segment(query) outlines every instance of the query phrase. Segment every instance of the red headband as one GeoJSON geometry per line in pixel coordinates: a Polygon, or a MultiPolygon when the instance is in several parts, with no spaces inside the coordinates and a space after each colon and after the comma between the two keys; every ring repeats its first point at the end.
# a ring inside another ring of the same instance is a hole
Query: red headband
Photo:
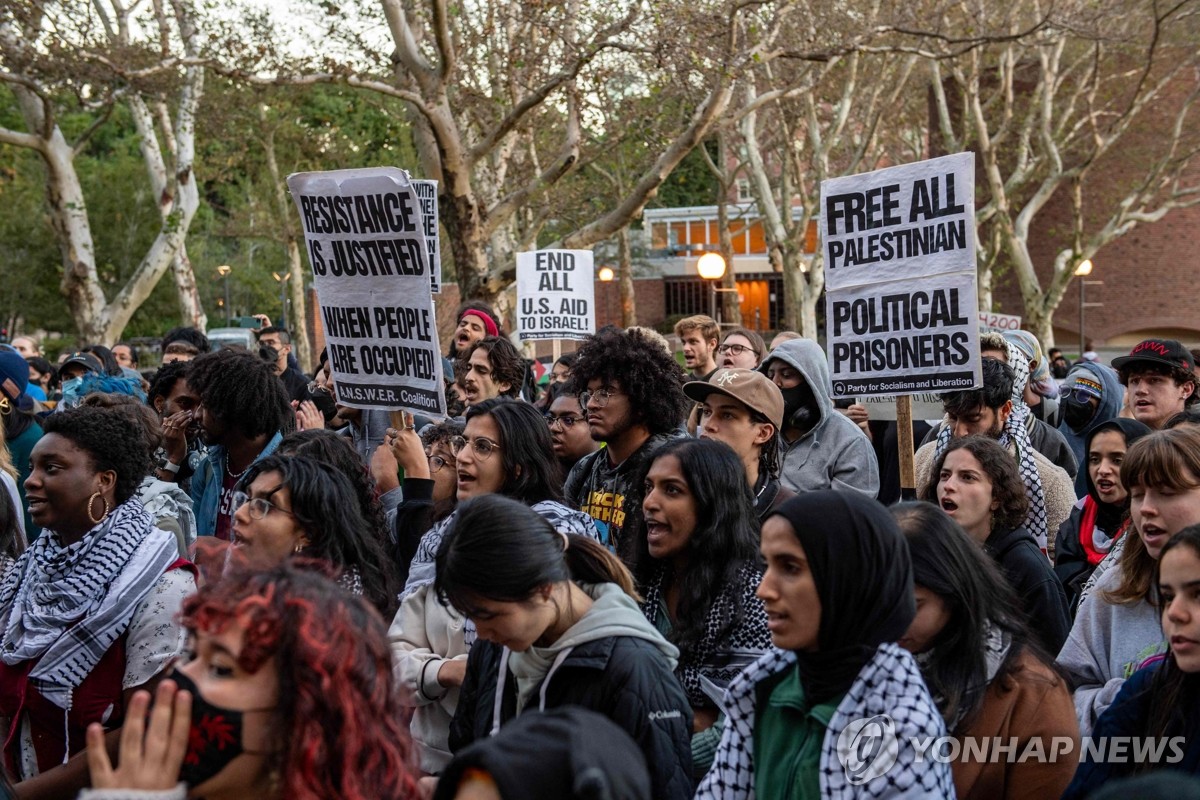
{"type": "Polygon", "coordinates": [[[496,324],[490,316],[483,312],[475,309],[468,309],[461,315],[460,320],[464,317],[469,316],[474,316],[480,319],[484,326],[486,331],[489,336],[498,336],[499,332],[496,324]]]}

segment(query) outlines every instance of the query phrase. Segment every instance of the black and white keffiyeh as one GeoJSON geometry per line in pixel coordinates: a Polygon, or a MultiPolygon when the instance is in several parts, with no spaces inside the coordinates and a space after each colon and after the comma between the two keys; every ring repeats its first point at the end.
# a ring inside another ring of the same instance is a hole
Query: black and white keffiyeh
{"type": "Polygon", "coordinates": [[[44,531],[0,584],[0,619],[4,622],[0,659],[10,666],[37,659],[29,678],[42,695],[63,709],[70,710],[73,691],[86,678],[115,641],[126,631],[136,608],[179,555],[174,537],[153,527],[149,514],[135,497],[123,503],[79,541],[64,547],[55,532],[44,531]]]}
{"type": "MultiPolygon", "coordinates": [[[[1015,456],[1029,504],[1024,526],[1034,537],[1041,549],[1045,551],[1048,545],[1048,521],[1045,494],[1029,434],[1029,420],[1032,413],[1023,400],[1023,389],[1029,377],[1028,361],[1018,349],[1008,344],[1009,364],[1016,373],[1012,398],[1012,410],[997,442],[1010,451],[1015,450],[1015,456]]],[[[938,433],[935,460],[944,453],[951,440],[952,431],[949,425],[943,424],[938,433]]]]}
{"type": "MultiPolygon", "coordinates": [[[[894,643],[881,644],[838,705],[822,744],[819,768],[821,797],[836,800],[859,800],[866,798],[951,798],[955,796],[950,765],[934,758],[920,761],[911,740],[945,737],[946,728],[911,655],[894,643]],[[838,751],[840,734],[851,722],[886,714],[895,724],[894,753],[897,761],[883,774],[857,786],[851,783],[842,761],[849,755],[838,751]]],[[[757,685],[770,677],[795,667],[796,653],[773,649],[744,671],[733,681],[725,695],[726,723],[713,765],[696,792],[696,800],[748,800],[755,796],[753,750],[757,685]]]]}

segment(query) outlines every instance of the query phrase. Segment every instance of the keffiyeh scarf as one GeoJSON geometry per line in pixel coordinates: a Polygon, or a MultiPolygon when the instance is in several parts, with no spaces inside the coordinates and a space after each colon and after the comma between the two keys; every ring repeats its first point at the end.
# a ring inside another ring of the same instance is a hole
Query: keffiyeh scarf
{"type": "Polygon", "coordinates": [[[136,498],[130,498],[76,543],[63,547],[56,532],[44,531],[0,584],[0,620],[4,623],[0,657],[7,666],[37,659],[29,678],[42,695],[65,711],[71,708],[73,690],[86,678],[115,641],[126,631],[136,608],[178,556],[174,538],[154,528],[149,515],[136,498]]]}

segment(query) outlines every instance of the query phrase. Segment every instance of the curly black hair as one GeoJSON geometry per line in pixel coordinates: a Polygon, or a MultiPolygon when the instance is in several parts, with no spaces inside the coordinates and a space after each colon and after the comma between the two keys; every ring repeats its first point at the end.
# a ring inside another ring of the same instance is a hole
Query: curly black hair
{"type": "Polygon", "coordinates": [[[679,427],[693,404],[683,392],[685,373],[677,361],[658,344],[636,330],[627,331],[607,326],[587,339],[577,353],[577,358],[568,383],[568,392],[581,395],[593,380],[600,380],[602,384],[616,384],[627,396],[636,421],[644,426],[653,434],[669,433],[679,427]]]}
{"type": "Polygon", "coordinates": [[[164,353],[171,342],[182,341],[196,348],[201,354],[209,352],[211,348],[210,340],[200,331],[193,327],[178,327],[166,332],[161,341],[161,349],[164,353]]]}
{"type": "Polygon", "coordinates": [[[289,433],[295,428],[295,417],[282,382],[276,376],[272,367],[250,352],[229,349],[203,354],[192,361],[187,381],[208,411],[249,439],[278,432],[289,433]]]}
{"type": "Polygon", "coordinates": [[[88,453],[97,472],[113,470],[117,476],[113,495],[117,504],[123,503],[132,496],[153,466],[147,446],[146,434],[133,416],[123,410],[87,405],[49,415],[42,423],[44,434],[56,434],[70,440],[76,447],[88,453]]]}
{"type": "Polygon", "coordinates": [[[192,362],[180,360],[163,364],[157,371],[153,380],[150,384],[150,388],[146,399],[147,404],[153,407],[154,401],[157,397],[168,398],[173,390],[176,383],[181,379],[186,379],[191,369],[192,362]]]}

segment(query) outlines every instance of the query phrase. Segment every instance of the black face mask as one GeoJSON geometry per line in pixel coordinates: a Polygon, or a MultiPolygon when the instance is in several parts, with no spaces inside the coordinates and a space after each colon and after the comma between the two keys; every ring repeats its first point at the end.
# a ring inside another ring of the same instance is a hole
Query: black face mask
{"type": "Polygon", "coordinates": [[[306,389],[306,398],[312,402],[321,413],[324,419],[327,424],[331,422],[337,413],[337,405],[331,393],[322,390],[312,391],[306,389]]]}
{"type": "Polygon", "coordinates": [[[243,746],[243,715],[249,713],[272,711],[274,707],[260,709],[232,710],[213,705],[203,698],[193,681],[179,670],[174,670],[168,677],[175,682],[179,689],[189,691],[192,696],[191,721],[188,740],[188,748],[178,777],[190,787],[201,785],[218,774],[239,755],[244,753],[263,756],[268,753],[245,750],[243,746]]]}
{"type": "Polygon", "coordinates": [[[1063,397],[1060,401],[1060,408],[1063,419],[1075,433],[1080,434],[1092,420],[1096,414],[1096,410],[1089,401],[1082,403],[1071,397],[1063,397]]]}
{"type": "Polygon", "coordinates": [[[793,427],[805,432],[810,429],[819,421],[820,411],[817,402],[807,382],[802,378],[800,382],[796,387],[781,390],[784,401],[784,415],[785,427],[793,427]]]}

